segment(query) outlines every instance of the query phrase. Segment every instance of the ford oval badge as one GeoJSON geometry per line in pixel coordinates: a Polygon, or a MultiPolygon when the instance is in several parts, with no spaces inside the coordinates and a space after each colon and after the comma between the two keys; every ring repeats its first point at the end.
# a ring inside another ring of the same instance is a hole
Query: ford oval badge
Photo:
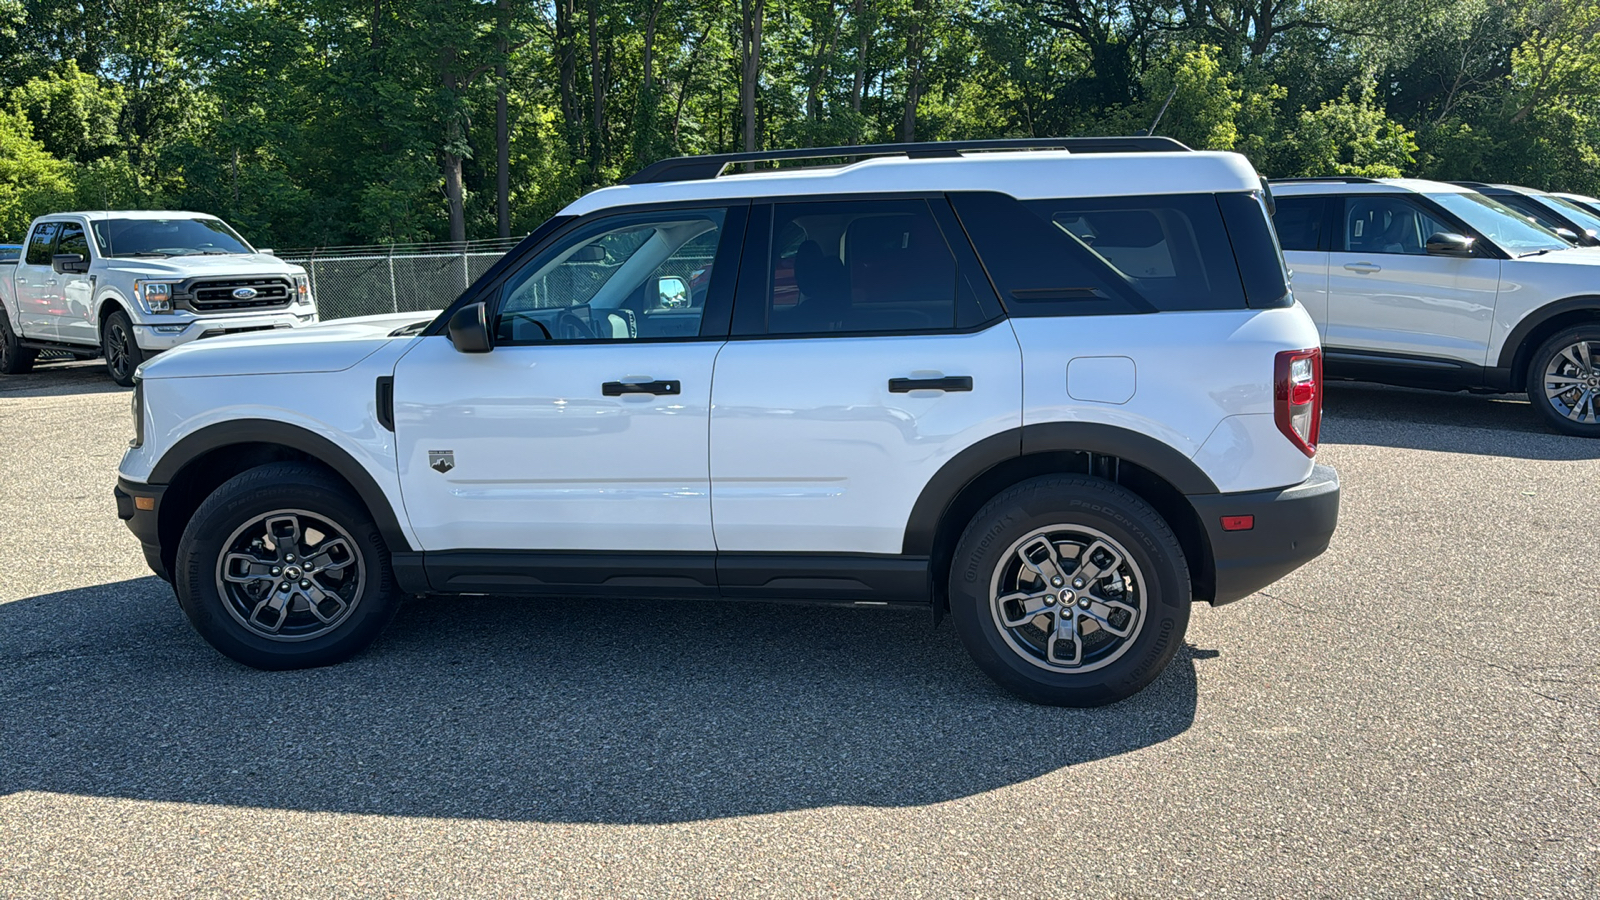
{"type": "Polygon", "coordinates": [[[247,287],[243,287],[232,290],[232,295],[235,299],[242,300],[250,300],[255,298],[258,294],[257,290],[247,287]]]}

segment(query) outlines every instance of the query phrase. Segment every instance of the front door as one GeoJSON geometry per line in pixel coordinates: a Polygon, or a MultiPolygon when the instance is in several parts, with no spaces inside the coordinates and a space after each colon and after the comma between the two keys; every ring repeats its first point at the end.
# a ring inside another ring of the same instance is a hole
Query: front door
{"type": "Polygon", "coordinates": [[[1328,322],[1324,343],[1329,347],[1400,356],[1418,356],[1452,360],[1476,366],[1485,366],[1502,262],[1484,257],[1460,258],[1427,254],[1427,239],[1435,233],[1459,233],[1462,228],[1443,221],[1405,195],[1360,195],[1346,198],[1328,267],[1328,322]]]}
{"type": "MultiPolygon", "coordinates": [[[[995,433],[1021,426],[1021,372],[1019,344],[1008,322],[984,312],[968,274],[955,257],[928,200],[890,199],[787,203],[754,208],[735,314],[734,335],[717,359],[711,422],[712,509],[718,550],[724,553],[901,554],[910,513],[923,487],[957,452],[995,433]]],[[[718,561],[725,592],[739,587],[726,559],[718,561]]]]}
{"type": "MultiPolygon", "coordinates": [[[[93,283],[89,274],[68,272],[56,274],[61,299],[54,313],[56,331],[60,340],[82,344],[93,345],[98,343],[99,338],[92,297],[93,283]]],[[[58,235],[54,254],[79,254],[86,260],[92,260],[90,247],[82,224],[75,222],[64,222],[58,235]]]]}
{"type": "Polygon", "coordinates": [[[617,551],[713,551],[708,468],[708,436],[713,364],[726,335],[726,317],[706,316],[707,297],[719,298],[735,273],[716,261],[742,238],[743,210],[702,209],[612,216],[582,225],[509,272],[488,303],[496,346],[485,354],[458,353],[445,335],[421,338],[397,365],[394,387],[398,463],[407,515],[424,550],[617,551]]]}

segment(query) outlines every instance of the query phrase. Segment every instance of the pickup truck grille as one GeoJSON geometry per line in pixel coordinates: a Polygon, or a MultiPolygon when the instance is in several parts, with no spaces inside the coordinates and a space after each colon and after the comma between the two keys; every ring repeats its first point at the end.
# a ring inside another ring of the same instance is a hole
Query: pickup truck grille
{"type": "Polygon", "coordinates": [[[274,309],[286,307],[290,301],[292,287],[288,279],[271,277],[257,278],[241,278],[221,280],[207,280],[196,282],[191,289],[191,303],[196,311],[229,311],[274,309]],[[249,288],[257,292],[253,298],[241,299],[234,296],[234,291],[242,288],[249,288]]]}

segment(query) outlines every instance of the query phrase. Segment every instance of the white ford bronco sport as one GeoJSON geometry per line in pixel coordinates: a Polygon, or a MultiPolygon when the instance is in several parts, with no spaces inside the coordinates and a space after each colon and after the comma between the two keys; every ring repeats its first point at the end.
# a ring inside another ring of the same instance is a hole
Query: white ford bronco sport
{"type": "Polygon", "coordinates": [[[17,263],[0,267],[0,375],[28,372],[40,350],[62,350],[84,359],[103,355],[110,377],[120,385],[131,386],[137,366],[150,355],[197,339],[251,331],[290,328],[315,322],[318,316],[305,270],[256,250],[219,218],[193,212],[122,211],[63,213],[34,220],[17,263]]]}
{"type": "Polygon", "coordinates": [[[1531,220],[1525,213],[1468,187],[1429,181],[1335,177],[1274,182],[1277,230],[1293,273],[1294,293],[1319,326],[1329,376],[1443,390],[1524,391],[1549,425],[1569,435],[1600,436],[1600,248],[1579,248],[1531,220]]]}
{"type": "Polygon", "coordinates": [[[537,230],[436,317],[394,316],[199,343],[146,363],[135,399],[136,436],[121,465],[117,506],[198,631],[227,656],[271,670],[336,663],[372,643],[406,594],[441,593],[586,595],[630,601],[676,595],[947,609],[978,666],[1005,686],[1036,702],[1095,706],[1131,695],[1156,678],[1182,643],[1192,600],[1227,604],[1263,587],[1323,552],[1337,523],[1339,484],[1334,470],[1315,464],[1322,390],[1316,326],[1290,295],[1262,181],[1241,155],[1190,151],[1168,138],[1124,138],[896,145],[670,159],[577,201],[537,230]],[[848,164],[723,173],[740,162],[851,158],[848,164]]]}

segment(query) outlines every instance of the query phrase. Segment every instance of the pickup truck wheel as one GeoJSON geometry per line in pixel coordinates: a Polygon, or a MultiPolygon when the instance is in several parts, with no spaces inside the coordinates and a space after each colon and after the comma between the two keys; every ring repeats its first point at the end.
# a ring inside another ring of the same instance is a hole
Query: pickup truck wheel
{"type": "Polygon", "coordinates": [[[1530,400],[1555,430],[1574,436],[1600,437],[1600,325],[1587,324],[1569,328],[1551,337],[1536,351],[1529,368],[1527,391],[1530,400]]]}
{"type": "Polygon", "coordinates": [[[136,342],[132,324],[125,312],[118,310],[108,316],[102,329],[102,349],[108,372],[113,381],[119,385],[129,387],[133,385],[133,375],[145,357],[136,342]]]}
{"type": "Polygon", "coordinates": [[[316,667],[342,662],[368,647],[392,619],[401,601],[385,544],[368,510],[342,483],[314,467],[298,463],[276,463],[249,470],[224,483],[202,503],[187,526],[178,547],[173,582],[181,606],[199,634],[223,654],[245,665],[270,670],[316,667]]]}
{"type": "Polygon", "coordinates": [[[1084,476],[1046,476],[1021,483],[997,495],[977,513],[957,544],[949,580],[951,613],[959,636],[978,666],[1007,689],[1032,702],[1061,706],[1100,706],[1129,697],[1157,678],[1183,641],[1192,599],[1187,567],[1178,539],[1158,513],[1136,495],[1113,483],[1084,476]]]}
{"type": "Polygon", "coordinates": [[[25,373],[31,370],[38,352],[31,348],[21,347],[18,336],[13,329],[3,308],[0,308],[0,374],[12,375],[25,373]]]}

